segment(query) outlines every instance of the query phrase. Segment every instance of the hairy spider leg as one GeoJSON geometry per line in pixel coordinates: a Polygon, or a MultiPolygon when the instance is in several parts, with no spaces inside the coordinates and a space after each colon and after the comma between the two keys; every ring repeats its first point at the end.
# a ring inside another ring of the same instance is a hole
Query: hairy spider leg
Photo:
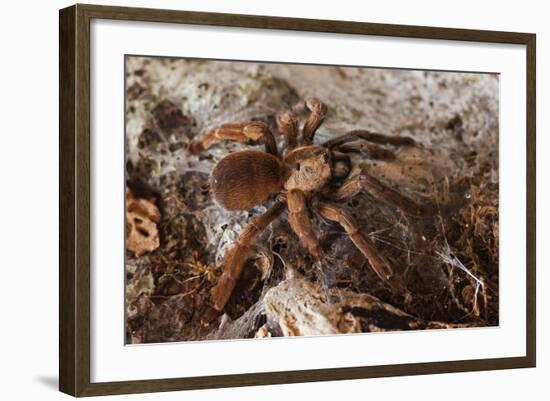
{"type": "Polygon", "coordinates": [[[336,205],[326,202],[318,202],[315,206],[320,215],[324,218],[330,221],[336,222],[341,225],[354,244],[368,260],[373,270],[382,280],[401,293],[407,293],[406,287],[400,276],[395,273],[388,260],[379,253],[371,239],[360,231],[354,218],[347,212],[336,205]]]}
{"type": "Polygon", "coordinates": [[[310,98],[305,103],[310,112],[302,130],[302,144],[307,145],[311,145],[313,142],[314,136],[317,130],[324,120],[326,116],[327,112],[327,106],[318,99],[316,98],[310,98]]]}
{"type": "Polygon", "coordinates": [[[331,200],[340,202],[345,201],[351,198],[364,190],[372,195],[376,198],[390,204],[391,205],[410,215],[422,216],[427,215],[434,211],[432,207],[425,205],[421,205],[386,185],[368,173],[365,165],[362,165],[359,173],[347,178],[337,190],[329,195],[331,200]]]}
{"type": "Polygon", "coordinates": [[[359,153],[369,159],[387,161],[391,161],[396,159],[396,156],[394,152],[381,146],[362,140],[359,140],[351,142],[345,143],[334,148],[340,152],[345,153],[359,153]]]}
{"type": "Polygon", "coordinates": [[[278,149],[273,134],[266,123],[259,121],[250,121],[238,123],[229,123],[221,125],[207,132],[199,138],[191,142],[188,149],[192,154],[196,154],[222,141],[229,140],[229,141],[244,142],[254,141],[264,145],[267,152],[272,154],[278,156],[278,149]]]}
{"type": "Polygon", "coordinates": [[[291,228],[299,238],[301,243],[309,252],[313,257],[320,258],[322,252],[318,240],[312,227],[310,219],[308,215],[308,209],[305,194],[300,189],[291,189],[287,195],[287,202],[289,211],[289,215],[288,217],[291,228]]]}
{"type": "Polygon", "coordinates": [[[218,311],[222,311],[229,299],[242,272],[246,262],[252,250],[252,246],[261,233],[285,210],[285,203],[281,200],[277,200],[264,214],[254,217],[248,225],[242,230],[233,246],[227,253],[224,260],[224,269],[222,274],[219,278],[217,284],[212,288],[211,293],[214,308],[218,311]]]}
{"type": "Polygon", "coordinates": [[[281,112],[277,114],[276,118],[277,124],[279,130],[282,134],[285,140],[287,148],[287,152],[293,149],[297,146],[297,141],[299,130],[299,122],[297,117],[294,111],[289,109],[281,112]]]}
{"type": "Polygon", "coordinates": [[[409,137],[393,136],[377,133],[366,130],[352,130],[347,133],[331,139],[323,143],[324,147],[333,148],[339,146],[345,143],[360,140],[368,141],[375,144],[399,146],[413,146],[417,143],[413,139],[409,137]]]}

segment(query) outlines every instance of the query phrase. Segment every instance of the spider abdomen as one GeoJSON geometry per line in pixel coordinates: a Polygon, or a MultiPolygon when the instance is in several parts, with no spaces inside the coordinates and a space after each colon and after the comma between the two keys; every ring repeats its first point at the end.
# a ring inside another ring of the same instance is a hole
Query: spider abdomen
{"type": "Polygon", "coordinates": [[[269,196],[281,190],[282,184],[282,165],[279,159],[271,154],[253,150],[244,150],[227,155],[218,162],[211,175],[211,190],[216,201],[227,210],[247,210],[266,201],[269,196]]]}

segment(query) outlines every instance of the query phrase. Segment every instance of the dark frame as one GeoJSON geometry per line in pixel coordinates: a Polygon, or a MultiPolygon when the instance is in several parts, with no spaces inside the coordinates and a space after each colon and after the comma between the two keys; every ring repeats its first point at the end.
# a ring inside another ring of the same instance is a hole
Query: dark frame
{"type": "Polygon", "coordinates": [[[535,264],[536,240],[536,34],[505,32],[322,20],[150,9],[86,5],[79,4],[60,10],[59,18],[59,55],[60,59],[59,80],[60,101],[59,106],[60,140],[59,207],[60,240],[59,333],[59,391],[75,396],[86,396],[213,388],[397,376],[536,367],[536,268],[535,264]],[[90,383],[90,106],[90,22],[91,18],[235,27],[337,33],[431,39],[517,44],[526,46],[527,86],[527,194],[527,248],[526,357],[517,357],[324,369],[162,379],[90,383]]]}

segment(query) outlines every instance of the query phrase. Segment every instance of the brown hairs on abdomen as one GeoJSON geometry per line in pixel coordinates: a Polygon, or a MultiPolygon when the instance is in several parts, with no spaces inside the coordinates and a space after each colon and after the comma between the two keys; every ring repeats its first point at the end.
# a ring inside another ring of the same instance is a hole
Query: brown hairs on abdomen
{"type": "Polygon", "coordinates": [[[268,153],[252,150],[245,150],[227,155],[216,164],[211,176],[211,185],[212,193],[216,201],[227,210],[248,210],[255,206],[264,202],[271,195],[281,190],[282,184],[282,164],[278,158],[268,153]]]}

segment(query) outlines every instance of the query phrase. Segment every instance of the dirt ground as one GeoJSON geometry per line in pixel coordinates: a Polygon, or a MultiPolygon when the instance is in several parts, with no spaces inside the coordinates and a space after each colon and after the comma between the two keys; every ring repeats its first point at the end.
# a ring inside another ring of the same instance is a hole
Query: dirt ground
{"type": "Polygon", "coordinates": [[[499,75],[442,72],[226,62],[161,58],[128,57],[126,61],[126,122],[127,234],[137,235],[126,242],[126,341],[133,343],[330,334],[377,331],[489,326],[498,325],[498,147],[499,75]],[[359,252],[341,228],[313,215],[313,224],[327,258],[322,265],[313,261],[300,245],[284,214],[261,235],[224,313],[207,325],[201,322],[210,307],[210,291],[222,271],[224,256],[240,231],[252,217],[265,211],[271,201],[246,212],[227,212],[213,201],[208,191],[209,174],[222,156],[248,146],[230,143],[215,146],[194,157],[187,152],[188,143],[207,129],[226,122],[259,119],[275,127],[275,113],[313,95],[327,104],[329,112],[314,141],[320,142],[357,128],[393,135],[413,137],[419,146],[390,148],[398,157],[388,161],[372,160],[359,153],[353,156],[353,164],[366,163],[372,175],[415,200],[436,205],[436,212],[425,217],[411,217],[364,192],[345,205],[406,283],[410,295],[394,293],[370,268],[368,260],[359,252]]]}

